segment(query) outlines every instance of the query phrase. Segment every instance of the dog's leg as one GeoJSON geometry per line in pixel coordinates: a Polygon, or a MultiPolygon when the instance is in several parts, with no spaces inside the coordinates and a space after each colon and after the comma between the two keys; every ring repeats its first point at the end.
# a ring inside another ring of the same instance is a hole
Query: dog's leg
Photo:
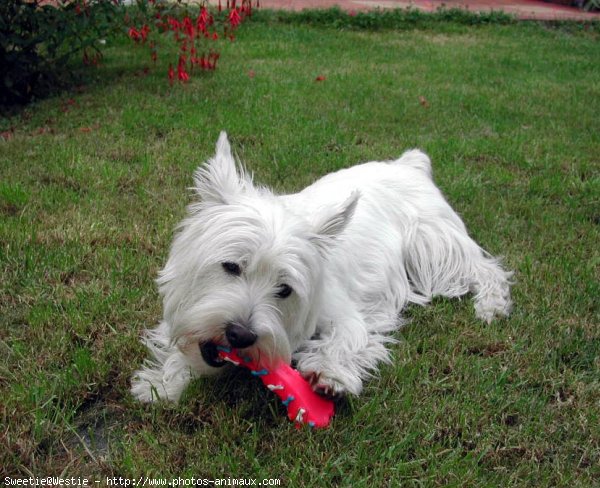
{"type": "Polygon", "coordinates": [[[170,340],[169,327],[166,322],[162,322],[155,330],[146,331],[143,341],[150,351],[152,358],[146,362],[142,368],[134,373],[131,382],[131,391],[134,397],[143,402],[151,402],[162,400],[177,402],[186,387],[192,379],[198,376],[211,374],[219,370],[207,365],[202,359],[197,344],[191,344],[182,349],[172,344],[170,340]]]}
{"type": "Polygon", "coordinates": [[[148,402],[163,400],[178,401],[183,391],[193,376],[182,352],[170,343],[169,332],[169,325],[163,321],[156,329],[146,331],[142,340],[151,353],[152,358],[146,361],[142,368],[134,373],[131,383],[132,385],[131,392],[139,401],[148,402]]]}
{"type": "Polygon", "coordinates": [[[469,292],[474,293],[475,309],[477,316],[489,323],[496,316],[507,316],[511,310],[510,287],[510,278],[513,274],[502,269],[498,260],[481,248],[469,235],[463,222],[446,201],[435,185],[432,178],[431,163],[428,156],[418,150],[406,151],[394,164],[419,169],[426,178],[426,182],[416,182],[417,187],[429,195],[427,199],[414,201],[419,213],[418,223],[412,228],[404,250],[404,262],[413,295],[408,300],[418,303],[427,302],[434,296],[458,297],[469,292]]]}
{"type": "Polygon", "coordinates": [[[512,273],[506,271],[500,266],[499,261],[484,250],[469,236],[460,219],[448,205],[440,217],[419,224],[412,240],[406,250],[406,267],[412,290],[418,295],[429,299],[434,296],[458,297],[470,292],[474,294],[476,316],[489,323],[495,316],[507,316],[511,310],[510,287],[510,277],[512,273]]]}
{"type": "Polygon", "coordinates": [[[474,293],[475,309],[476,315],[481,319],[489,323],[497,316],[507,316],[510,314],[512,303],[510,296],[510,278],[513,273],[503,270],[498,261],[486,252],[480,249],[481,253],[479,257],[475,262],[472,268],[472,273],[470,283],[470,291],[474,293]]]}
{"type": "Polygon", "coordinates": [[[294,355],[296,366],[303,376],[310,381],[316,391],[332,396],[342,395],[348,393],[357,395],[361,392],[363,381],[371,376],[380,361],[389,362],[389,356],[385,344],[394,341],[386,334],[399,326],[398,319],[386,317],[380,321],[379,327],[374,327],[366,323],[358,310],[350,310],[353,303],[349,300],[343,300],[341,305],[331,314],[324,314],[317,329],[317,334],[305,343],[294,355]]]}

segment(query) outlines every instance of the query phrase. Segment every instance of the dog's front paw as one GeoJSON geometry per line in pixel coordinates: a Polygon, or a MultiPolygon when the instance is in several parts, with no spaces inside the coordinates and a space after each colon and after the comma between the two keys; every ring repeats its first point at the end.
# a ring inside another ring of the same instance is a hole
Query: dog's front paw
{"type": "Polygon", "coordinates": [[[362,384],[360,380],[350,381],[352,378],[340,378],[334,377],[323,371],[319,372],[311,371],[306,372],[301,372],[302,376],[309,382],[315,392],[326,397],[333,398],[339,398],[349,394],[358,395],[362,388],[362,384]]]}

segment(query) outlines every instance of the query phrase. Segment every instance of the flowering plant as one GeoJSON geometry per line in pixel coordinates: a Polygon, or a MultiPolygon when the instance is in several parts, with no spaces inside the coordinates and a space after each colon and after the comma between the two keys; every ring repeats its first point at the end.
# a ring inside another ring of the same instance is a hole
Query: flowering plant
{"type": "Polygon", "coordinates": [[[259,7],[259,0],[235,0],[219,0],[217,7],[210,7],[207,0],[202,0],[199,4],[193,5],[171,2],[167,0],[137,0],[137,11],[125,15],[129,38],[136,44],[148,48],[151,60],[156,63],[158,59],[158,45],[173,42],[177,45],[177,61],[168,63],[167,75],[171,85],[176,79],[180,82],[187,82],[194,70],[215,70],[220,56],[218,43],[224,40],[235,41],[235,31],[244,20],[252,16],[253,9],[259,7]]]}
{"type": "Polygon", "coordinates": [[[60,79],[69,73],[67,63],[76,55],[82,56],[84,64],[97,65],[101,59],[101,42],[112,33],[122,31],[124,18],[129,38],[135,43],[148,49],[152,62],[158,62],[158,48],[174,42],[178,51],[175,59],[165,67],[170,81],[187,82],[194,70],[215,70],[220,57],[219,42],[225,40],[234,41],[236,28],[259,6],[259,0],[219,0],[218,6],[210,7],[207,0],[194,4],[180,0],[137,0],[133,6],[125,6],[125,0],[0,0],[0,93],[0,106],[27,102],[36,96],[48,92],[59,84],[60,79]]]}

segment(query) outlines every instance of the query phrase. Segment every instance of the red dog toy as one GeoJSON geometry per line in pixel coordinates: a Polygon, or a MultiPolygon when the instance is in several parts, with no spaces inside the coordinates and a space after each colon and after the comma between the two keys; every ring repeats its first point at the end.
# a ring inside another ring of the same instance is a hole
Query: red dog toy
{"type": "Polygon", "coordinates": [[[252,375],[258,376],[269,390],[273,391],[282,401],[287,409],[289,419],[295,423],[298,428],[302,423],[317,428],[327,427],[334,413],[334,405],[332,401],[324,398],[315,393],[307,381],[295,370],[289,365],[282,363],[271,371],[258,362],[248,357],[240,356],[237,350],[226,346],[216,346],[219,357],[237,366],[242,366],[250,370],[252,375]]]}

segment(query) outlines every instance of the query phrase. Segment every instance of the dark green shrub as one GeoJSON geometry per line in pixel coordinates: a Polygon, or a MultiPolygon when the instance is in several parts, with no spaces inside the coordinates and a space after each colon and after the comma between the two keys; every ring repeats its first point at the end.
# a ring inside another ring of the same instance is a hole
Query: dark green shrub
{"type": "Polygon", "coordinates": [[[275,21],[292,24],[299,24],[363,30],[397,29],[398,30],[439,26],[439,22],[445,22],[471,26],[493,24],[509,24],[515,21],[514,17],[501,11],[479,12],[471,12],[464,9],[442,7],[433,12],[425,12],[412,8],[377,10],[353,12],[347,12],[338,8],[307,10],[296,12],[280,10],[271,12],[263,10],[258,16],[258,20],[275,21]]]}
{"type": "Polygon", "coordinates": [[[82,0],[1,0],[0,5],[0,64],[2,71],[0,75],[0,105],[7,105],[27,102],[36,96],[49,90],[65,74],[67,62],[76,55],[82,55],[85,63],[96,64],[101,54],[99,42],[115,27],[120,7],[118,1],[100,0],[96,1],[82,0]]]}

